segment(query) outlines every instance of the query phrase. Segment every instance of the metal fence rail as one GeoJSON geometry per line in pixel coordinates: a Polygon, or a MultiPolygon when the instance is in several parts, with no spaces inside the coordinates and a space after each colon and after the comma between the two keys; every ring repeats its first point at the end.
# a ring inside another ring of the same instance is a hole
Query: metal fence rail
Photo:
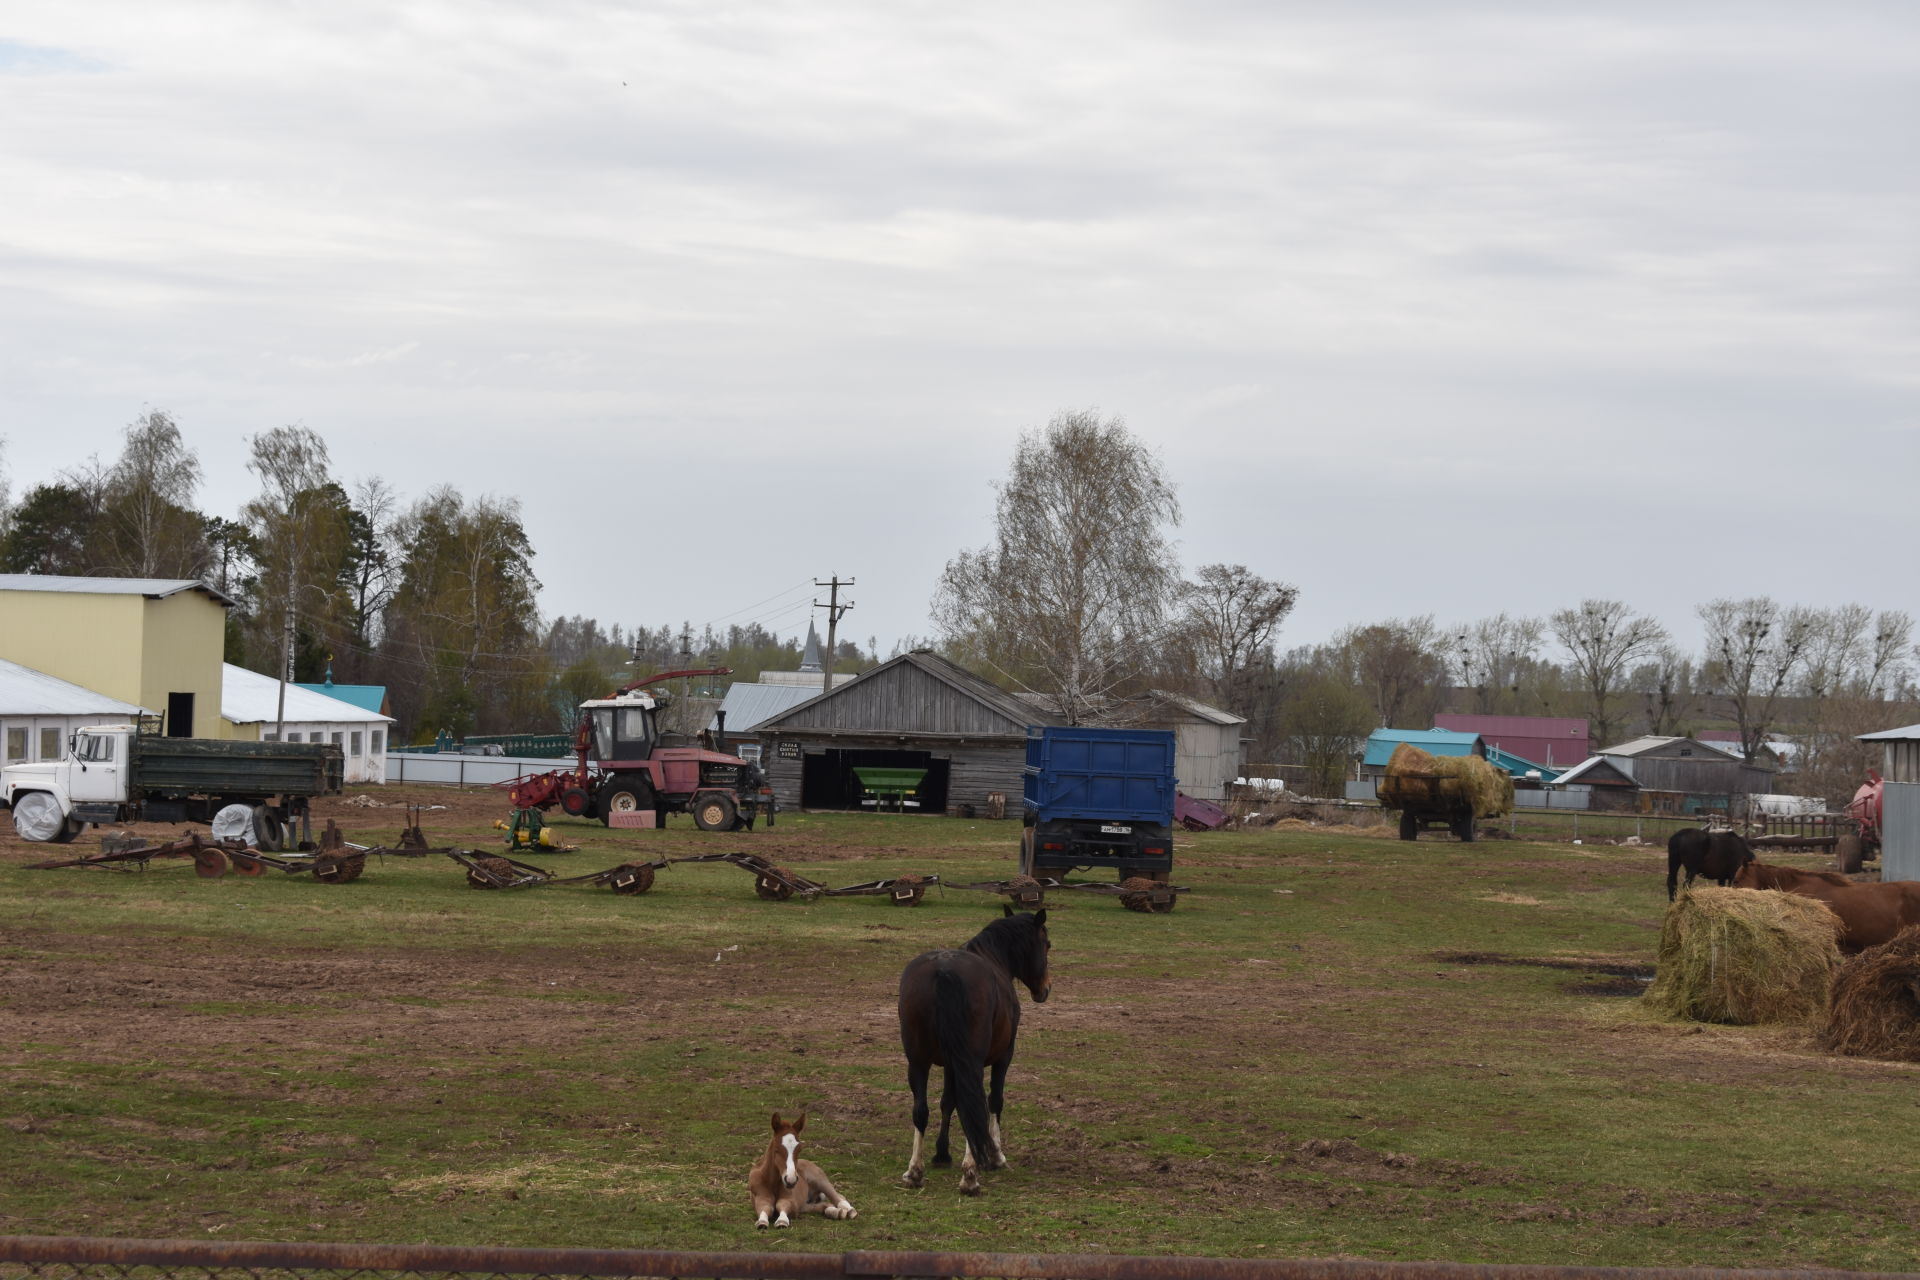
{"type": "Polygon", "coordinates": [[[410,1276],[659,1277],[671,1280],[874,1280],[878,1277],[951,1277],[1018,1280],[1719,1280],[1920,1280],[1916,1273],[1688,1268],[1628,1268],[1093,1255],[885,1251],[830,1253],[740,1253],[357,1244],[303,1244],[56,1237],[0,1237],[0,1275],[82,1278],[184,1273],[198,1280],[218,1280],[229,1270],[253,1278],[269,1271],[310,1278],[339,1273],[410,1276]]]}

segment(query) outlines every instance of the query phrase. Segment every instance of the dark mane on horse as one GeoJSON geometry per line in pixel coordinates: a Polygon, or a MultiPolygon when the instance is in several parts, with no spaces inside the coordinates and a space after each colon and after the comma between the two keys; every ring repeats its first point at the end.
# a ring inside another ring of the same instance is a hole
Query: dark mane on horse
{"type": "Polygon", "coordinates": [[[1032,971],[1040,948],[1038,917],[1024,912],[995,919],[964,945],[964,950],[992,959],[1010,974],[1016,975],[1032,971]]]}

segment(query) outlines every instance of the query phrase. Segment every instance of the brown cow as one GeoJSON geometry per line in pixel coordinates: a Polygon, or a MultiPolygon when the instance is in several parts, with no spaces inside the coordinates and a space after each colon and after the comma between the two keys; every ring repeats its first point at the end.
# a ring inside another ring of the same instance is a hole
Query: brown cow
{"type": "Polygon", "coordinates": [[[1810,872],[1780,865],[1751,862],[1740,868],[1734,879],[1734,887],[1791,892],[1823,902],[1842,922],[1837,941],[1841,950],[1850,954],[1890,940],[1905,927],[1920,924],[1920,882],[1854,883],[1832,872],[1810,872]]]}

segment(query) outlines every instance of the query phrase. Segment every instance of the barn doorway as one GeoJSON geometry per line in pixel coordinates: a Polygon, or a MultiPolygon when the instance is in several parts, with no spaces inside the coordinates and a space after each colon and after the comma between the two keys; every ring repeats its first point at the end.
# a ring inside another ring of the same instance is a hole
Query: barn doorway
{"type": "Polygon", "coordinates": [[[944,814],[947,806],[950,761],[934,758],[929,751],[830,749],[805,755],[802,772],[802,804],[803,808],[873,811],[876,806],[864,803],[866,792],[854,770],[863,767],[926,769],[926,774],[912,800],[918,804],[906,806],[905,812],[944,814]]]}

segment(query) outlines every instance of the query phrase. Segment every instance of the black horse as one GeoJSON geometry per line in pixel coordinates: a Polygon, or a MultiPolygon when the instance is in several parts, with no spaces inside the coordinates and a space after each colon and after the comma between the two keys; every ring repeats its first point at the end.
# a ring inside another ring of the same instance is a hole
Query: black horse
{"type": "Polygon", "coordinates": [[[900,1029],[913,1099],[914,1145],[903,1181],[912,1188],[923,1184],[922,1148],[929,1116],[927,1089],[931,1066],[942,1066],[941,1125],[931,1163],[940,1167],[951,1163],[948,1142],[950,1120],[958,1107],[964,1139],[960,1192],[971,1195],[980,1191],[978,1168],[997,1169],[1005,1166],[1000,1123],[1006,1074],[1012,1058],[1021,1012],[1013,981],[1019,979],[1038,1003],[1049,996],[1047,912],[1017,913],[1010,907],[960,949],[929,950],[910,961],[901,975],[899,994],[900,1029]],[[982,1071],[991,1069],[991,1091],[983,1090],[982,1071]]]}
{"type": "Polygon", "coordinates": [[[1696,876],[1703,876],[1724,887],[1730,884],[1742,866],[1755,860],[1755,856],[1744,838],[1732,831],[1685,828],[1675,832],[1669,837],[1667,885],[1670,902],[1675,896],[1679,872],[1684,866],[1686,883],[1689,888],[1696,876]]]}

